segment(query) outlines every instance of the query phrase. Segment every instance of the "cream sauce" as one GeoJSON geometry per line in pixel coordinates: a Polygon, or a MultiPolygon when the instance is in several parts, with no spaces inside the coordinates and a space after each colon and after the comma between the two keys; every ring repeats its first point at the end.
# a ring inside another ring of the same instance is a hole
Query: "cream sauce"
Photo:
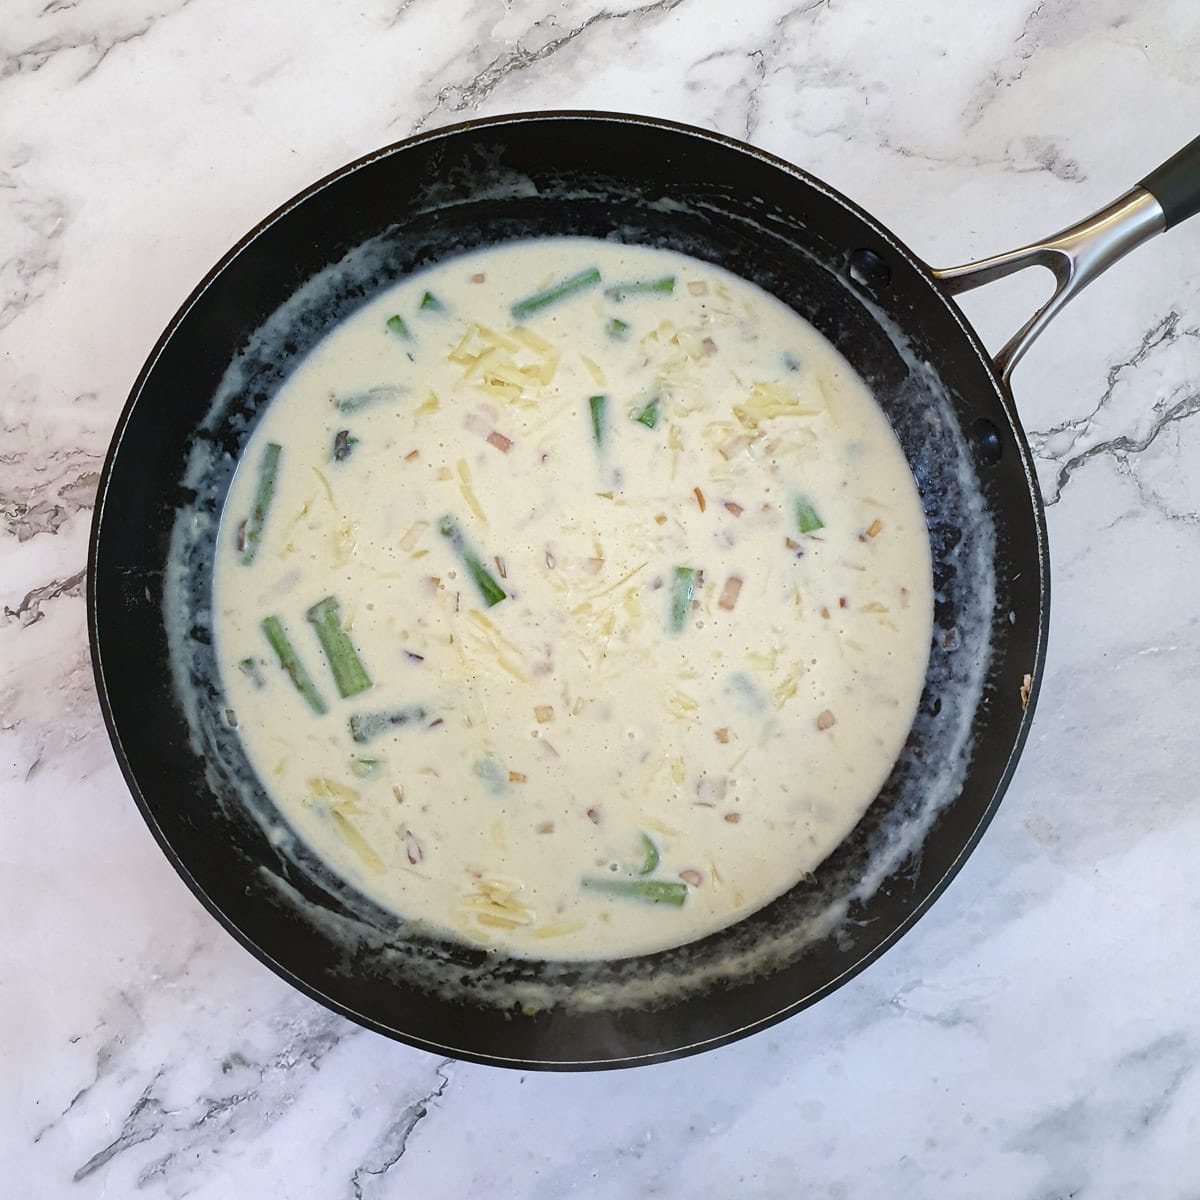
{"type": "Polygon", "coordinates": [[[672,252],[582,239],[513,243],[449,260],[391,288],[330,333],[279,391],[252,437],[226,504],[214,585],[216,647],[229,706],[254,769],[292,826],[331,867],[400,916],[505,953],[554,958],[618,957],[679,945],[745,917],[813,871],[862,817],[903,747],[923,684],[932,626],[930,550],[918,494],[898,442],[864,384],[824,338],[783,304],[730,273],[672,252]],[[567,279],[577,288],[540,308],[519,302],[567,279]],[[272,495],[255,514],[264,461],[277,453],[272,495]],[[299,660],[304,690],[284,673],[279,646],[299,660]],[[656,290],[621,291],[621,283],[669,280],[656,290]]]}

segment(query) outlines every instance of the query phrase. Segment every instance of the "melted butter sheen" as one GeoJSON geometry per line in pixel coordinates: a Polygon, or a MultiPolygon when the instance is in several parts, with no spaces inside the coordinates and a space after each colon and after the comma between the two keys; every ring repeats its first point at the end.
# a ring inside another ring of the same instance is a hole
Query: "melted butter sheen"
{"type": "Polygon", "coordinates": [[[400,283],[329,334],[276,396],[249,444],[226,505],[214,582],[217,644],[227,698],[252,765],[288,821],[332,868],[405,919],[504,953],[551,958],[616,957],[659,950],[700,937],[748,915],[814,871],[866,811],[903,747],[923,684],[932,624],[930,551],[917,489],[886,419],[850,366],[807,323],[756,287],[713,266],[668,252],[583,239],[514,243],[454,259],[400,283]],[[371,685],[343,698],[309,609],[327,596],[371,685]],[[275,485],[250,564],[242,560],[267,444],[279,445],[275,485]],[[276,616],[325,713],[318,715],[284,670],[261,625],[276,616]],[[530,312],[519,301],[593,268],[573,292],[530,312]],[[619,284],[669,279],[673,290],[620,290],[619,284]]]}

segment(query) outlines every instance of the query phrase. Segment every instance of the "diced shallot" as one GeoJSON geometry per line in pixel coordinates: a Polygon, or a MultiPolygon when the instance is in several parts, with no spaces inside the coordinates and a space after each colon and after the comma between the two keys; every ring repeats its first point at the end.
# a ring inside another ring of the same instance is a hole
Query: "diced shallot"
{"type": "Polygon", "coordinates": [[[735,608],[743,585],[743,580],[735,575],[729,577],[725,583],[718,604],[720,608],[731,611],[735,608]]]}
{"type": "Polygon", "coordinates": [[[419,864],[423,859],[423,850],[421,844],[414,834],[409,830],[405,830],[404,835],[404,839],[406,855],[410,864],[415,865],[419,864]]]}

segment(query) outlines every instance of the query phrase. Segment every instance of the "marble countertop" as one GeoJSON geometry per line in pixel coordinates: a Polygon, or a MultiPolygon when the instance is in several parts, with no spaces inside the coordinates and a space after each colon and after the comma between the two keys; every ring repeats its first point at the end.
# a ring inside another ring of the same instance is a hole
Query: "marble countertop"
{"type": "MultiPolygon", "coordinates": [[[[374,147],[468,115],[550,107],[614,107],[672,117],[746,138],[815,172],[865,205],[930,261],[948,264],[1047,233],[1106,202],[1199,132],[1200,12],[1193,0],[999,0],[982,6],[951,0],[656,0],[257,0],[6,0],[0,20],[0,1016],[0,1162],[21,1196],[622,1197],[1186,1197],[1200,1189],[1200,871],[1200,814],[1191,792],[1200,757],[1191,710],[1200,650],[1200,219],[1144,247],[1074,304],[1015,375],[1047,502],[1056,594],[1045,688],[1022,766],[989,833],[947,894],[893,951],[820,1005],[749,1041],[683,1062],[613,1074],[544,1077],[439,1060],[357,1029],[289,989],[210,920],[159,853],[128,796],[105,737],[92,687],[81,590],[95,483],[115,418],[158,331],[201,275],[256,220],[308,182],[374,147]]],[[[1022,319],[1041,285],[1020,283],[970,301],[969,310],[994,346],[1022,319]]]]}

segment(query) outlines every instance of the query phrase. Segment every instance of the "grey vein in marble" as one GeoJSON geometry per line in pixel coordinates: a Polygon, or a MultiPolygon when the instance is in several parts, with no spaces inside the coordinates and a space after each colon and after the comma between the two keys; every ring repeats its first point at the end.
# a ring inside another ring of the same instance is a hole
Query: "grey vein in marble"
{"type": "Polygon", "coordinates": [[[0,195],[7,193],[3,210],[8,219],[7,245],[0,253],[0,333],[21,314],[26,307],[41,296],[59,268],[59,246],[66,227],[68,209],[63,200],[54,195],[36,192],[24,182],[24,172],[30,161],[30,152],[22,146],[0,169],[0,195]]]}
{"type": "Polygon", "coordinates": [[[439,1083],[426,1094],[406,1104],[387,1127],[359,1166],[355,1167],[350,1179],[354,1200],[368,1200],[371,1195],[377,1194],[384,1176],[396,1166],[407,1150],[409,1140],[416,1128],[429,1114],[430,1107],[443,1096],[450,1082],[449,1069],[454,1063],[454,1059],[444,1059],[437,1065],[436,1072],[439,1083]]]}
{"type": "MultiPolygon", "coordinates": [[[[420,132],[435,116],[445,113],[457,114],[475,109],[509,78],[536,65],[545,63],[565,47],[581,39],[591,31],[608,26],[641,23],[647,19],[668,14],[682,5],[685,0],[654,0],[649,4],[618,11],[602,8],[561,33],[553,35],[533,47],[534,32],[551,23],[545,19],[536,20],[528,31],[491,59],[467,81],[445,84],[436,92],[432,106],[413,123],[412,132],[420,132]]],[[[472,57],[478,59],[484,51],[482,46],[475,46],[472,57]]]]}
{"type": "Polygon", "coordinates": [[[66,56],[76,51],[86,51],[87,66],[74,80],[81,83],[94,73],[113,51],[145,37],[159,21],[184,9],[193,0],[181,0],[174,7],[150,12],[143,15],[132,14],[118,6],[115,11],[113,20],[91,29],[76,21],[75,16],[83,16],[77,3],[51,2],[42,7],[35,18],[34,25],[40,24],[37,18],[46,18],[68,13],[76,14],[56,23],[60,28],[16,50],[6,50],[0,45],[0,84],[7,78],[24,73],[36,73],[60,56],[66,56]]]}
{"type": "MultiPolygon", "coordinates": [[[[54,533],[75,514],[92,509],[99,480],[100,455],[86,451],[71,450],[63,452],[53,452],[46,462],[31,466],[36,478],[32,483],[7,485],[0,477],[0,517],[7,532],[22,542],[43,533],[54,533]]],[[[0,467],[11,469],[21,461],[16,455],[0,453],[0,467]]]]}
{"type": "Polygon", "coordinates": [[[5,605],[3,612],[5,623],[10,620],[16,620],[24,627],[35,623],[43,618],[42,604],[61,596],[76,597],[82,594],[86,570],[82,569],[64,580],[56,579],[35,588],[28,592],[14,609],[5,605]]]}
{"type": "Polygon", "coordinates": [[[1097,1180],[1097,1158],[1094,1140],[1098,1127],[1111,1140],[1128,1145],[1136,1154],[1155,1125],[1168,1115],[1181,1087],[1197,1066],[1197,1053],[1188,1039],[1179,1033],[1167,1033],[1120,1055],[1109,1067],[1098,1090],[1079,1097],[1038,1117],[1028,1128],[1010,1139],[1011,1148],[1046,1159],[1053,1195],[1086,1197],[1103,1180],[1097,1180]]]}
{"type": "Polygon", "coordinates": [[[168,1071],[160,1070],[151,1078],[124,1117],[117,1137],[93,1153],[71,1176],[78,1183],[130,1149],[159,1138],[170,1144],[138,1170],[137,1183],[140,1188],[156,1178],[171,1176],[181,1162],[200,1152],[217,1152],[224,1143],[247,1132],[266,1129],[286,1112],[294,1090],[304,1086],[306,1074],[319,1070],[325,1057],[339,1046],[348,1033],[345,1022],[331,1014],[314,1014],[309,1025],[266,1061],[256,1062],[233,1052],[220,1063],[221,1077],[211,1079],[205,1092],[183,1107],[169,1106],[156,1094],[168,1071]]]}
{"type": "Polygon", "coordinates": [[[1097,434],[1097,422],[1106,412],[1119,386],[1133,370],[1161,349],[1172,345],[1182,338],[1200,339],[1200,326],[1181,326],[1179,313],[1171,311],[1147,331],[1132,356],[1109,367],[1106,388],[1086,416],[1063,421],[1044,430],[1028,430],[1028,438],[1035,455],[1055,468],[1053,482],[1042,491],[1047,506],[1058,504],[1075,471],[1094,458],[1107,455],[1125,461],[1149,448],[1170,425],[1186,420],[1200,408],[1200,392],[1188,381],[1183,382],[1155,401],[1142,421],[1143,431],[1106,437],[1097,434]]]}
{"type": "Polygon", "coordinates": [[[745,60],[745,66],[737,85],[744,94],[742,102],[744,117],[739,135],[746,141],[752,141],[757,131],[760,117],[760,91],[770,77],[786,69],[778,60],[785,58],[788,50],[792,23],[811,16],[815,19],[830,4],[832,0],[806,0],[806,2],[789,9],[775,20],[769,37],[760,45],[748,49],[718,50],[698,60],[692,70],[729,58],[745,60]]]}

